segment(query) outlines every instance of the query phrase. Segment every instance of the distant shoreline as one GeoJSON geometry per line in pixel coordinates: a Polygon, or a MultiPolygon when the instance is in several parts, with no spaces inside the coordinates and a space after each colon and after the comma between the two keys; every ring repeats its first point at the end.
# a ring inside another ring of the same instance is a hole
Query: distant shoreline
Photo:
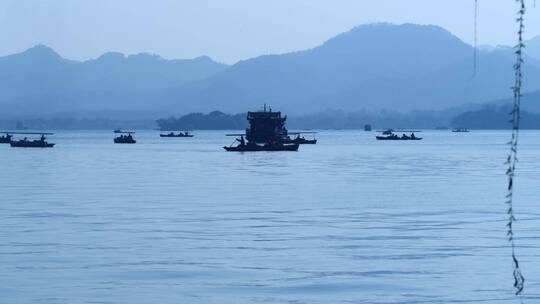
{"type": "MultiPolygon", "coordinates": [[[[414,111],[407,113],[394,112],[382,110],[378,112],[364,110],[351,112],[347,112],[340,110],[331,110],[299,116],[288,116],[287,127],[291,130],[308,130],[312,129],[325,130],[363,130],[365,125],[369,125],[374,129],[400,129],[411,128],[427,130],[461,128],[467,128],[477,130],[509,130],[511,126],[508,122],[510,110],[507,105],[490,104],[482,106],[474,105],[465,108],[436,111],[414,111]]],[[[219,111],[213,111],[207,114],[201,113],[192,113],[176,117],[161,118],[157,119],[131,117],[127,119],[122,119],[122,112],[110,118],[76,118],[66,117],[14,119],[0,119],[0,130],[13,130],[25,128],[36,130],[112,130],[116,129],[165,130],[245,130],[248,126],[245,113],[229,114],[219,111]]],[[[526,111],[522,111],[522,129],[540,130],[540,114],[526,111]]]]}

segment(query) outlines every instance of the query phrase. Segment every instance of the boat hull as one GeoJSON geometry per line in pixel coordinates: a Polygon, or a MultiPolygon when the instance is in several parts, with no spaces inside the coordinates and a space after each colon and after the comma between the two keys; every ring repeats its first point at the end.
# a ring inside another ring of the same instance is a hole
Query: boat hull
{"type": "Polygon", "coordinates": [[[56,144],[44,142],[38,141],[30,141],[26,142],[22,141],[14,141],[10,142],[10,144],[11,147],[29,148],[51,148],[56,144]]]}
{"type": "Polygon", "coordinates": [[[405,141],[410,140],[421,140],[424,138],[417,137],[413,138],[407,137],[409,138],[396,137],[392,137],[376,136],[376,139],[379,140],[390,140],[405,141]]]}
{"type": "Polygon", "coordinates": [[[299,145],[300,144],[286,144],[282,145],[270,146],[250,145],[246,145],[233,147],[223,147],[226,151],[233,152],[250,152],[267,151],[271,151],[275,152],[280,151],[298,151],[299,145]]]}
{"type": "Polygon", "coordinates": [[[166,137],[181,138],[185,137],[186,138],[190,138],[195,136],[193,135],[174,135],[164,134],[160,134],[160,137],[166,137]]]}
{"type": "Polygon", "coordinates": [[[317,142],[317,140],[315,139],[311,140],[303,139],[293,139],[289,140],[286,140],[282,143],[287,144],[316,144],[317,142]]]}
{"type": "Polygon", "coordinates": [[[117,144],[135,144],[136,142],[137,141],[133,139],[131,140],[116,139],[118,138],[114,139],[114,143],[117,144]]]}

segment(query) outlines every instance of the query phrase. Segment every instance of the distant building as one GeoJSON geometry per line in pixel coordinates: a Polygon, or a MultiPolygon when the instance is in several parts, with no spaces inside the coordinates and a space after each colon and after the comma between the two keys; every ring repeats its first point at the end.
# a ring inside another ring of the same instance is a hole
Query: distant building
{"type": "Polygon", "coordinates": [[[21,121],[17,121],[16,124],[15,129],[18,130],[27,130],[27,128],[25,127],[23,122],[21,121]]]}

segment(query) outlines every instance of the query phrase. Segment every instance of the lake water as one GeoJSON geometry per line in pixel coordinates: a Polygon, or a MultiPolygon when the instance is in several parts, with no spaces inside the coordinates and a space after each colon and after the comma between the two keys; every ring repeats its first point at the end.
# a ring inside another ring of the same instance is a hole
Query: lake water
{"type": "MultiPolygon", "coordinates": [[[[509,131],[477,131],[467,134],[457,134],[446,131],[423,131],[421,142],[376,142],[373,133],[358,131],[322,131],[316,135],[320,143],[313,146],[301,146],[299,152],[227,153],[221,147],[233,141],[221,131],[195,132],[195,139],[159,138],[154,130],[137,132],[137,145],[114,145],[112,132],[76,132],[60,131],[49,140],[58,144],[54,149],[18,149],[0,144],[2,167],[0,178],[0,303],[192,303],[199,304],[295,303],[518,303],[513,296],[510,250],[505,239],[505,158],[509,131]]],[[[518,221],[516,228],[518,251],[527,281],[526,302],[532,303],[540,299],[540,132],[524,131],[521,136],[515,205],[518,221]]]]}

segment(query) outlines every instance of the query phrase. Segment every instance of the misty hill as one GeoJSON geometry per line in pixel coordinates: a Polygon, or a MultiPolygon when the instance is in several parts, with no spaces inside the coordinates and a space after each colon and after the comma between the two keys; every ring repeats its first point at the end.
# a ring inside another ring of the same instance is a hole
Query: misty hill
{"type": "MultiPolygon", "coordinates": [[[[200,57],[189,60],[167,60],[155,55],[145,54],[126,56],[120,53],[107,53],[95,59],[82,62],[64,59],[47,46],[39,45],[21,53],[0,58],[0,105],[16,112],[57,112],[83,110],[131,109],[134,100],[143,95],[151,96],[160,91],[214,75],[224,70],[228,66],[213,61],[207,57],[200,57]]],[[[150,100],[145,100],[143,105],[135,105],[135,108],[145,107],[150,100]]]]}
{"type": "MultiPolygon", "coordinates": [[[[509,120],[513,102],[513,98],[508,98],[494,101],[468,109],[464,109],[452,118],[450,125],[456,127],[464,127],[476,129],[507,129],[511,127],[509,120]]],[[[521,117],[520,126],[524,129],[540,129],[540,91],[535,91],[523,95],[521,102],[521,117]]]]}
{"type": "MultiPolygon", "coordinates": [[[[31,113],[42,115],[49,113],[119,113],[123,110],[144,113],[148,116],[159,117],[217,110],[229,113],[239,113],[259,108],[264,102],[288,114],[297,115],[335,109],[348,112],[383,109],[406,112],[413,110],[440,110],[468,103],[480,103],[511,96],[510,88],[513,84],[513,50],[506,48],[479,51],[479,71],[473,76],[473,48],[439,26],[372,24],[358,27],[339,35],[312,49],[279,55],[267,55],[242,61],[230,66],[219,64],[206,57],[189,60],[167,60],[148,54],[126,56],[116,53],[108,53],[94,60],[80,62],[63,59],[49,48],[40,46],[19,54],[0,58],[0,102],[5,114],[21,115],[31,113]]],[[[540,90],[540,63],[528,57],[525,69],[525,91],[540,90]]]]}
{"type": "MultiPolygon", "coordinates": [[[[397,110],[405,112],[412,110],[438,110],[461,105],[470,102],[477,103],[486,102],[512,95],[510,88],[514,82],[513,66],[514,58],[511,51],[502,50],[494,52],[481,53],[479,57],[479,67],[477,73],[473,77],[472,66],[472,60],[468,58],[454,63],[442,69],[417,77],[413,77],[406,79],[389,79],[385,81],[378,79],[367,81],[327,96],[322,96],[310,102],[314,104],[323,104],[328,100],[336,100],[337,108],[353,108],[356,103],[368,108],[384,108],[397,110]]],[[[525,73],[525,92],[540,88],[540,69],[529,60],[529,64],[524,67],[525,73]]]]}
{"type": "MultiPolygon", "coordinates": [[[[525,41],[525,55],[532,58],[536,61],[540,61],[540,35],[532,38],[525,41]]],[[[499,45],[495,46],[489,45],[481,45],[477,47],[483,51],[488,51],[488,52],[492,51],[509,50],[513,50],[513,47],[509,45],[499,45]]]]}
{"type": "MultiPolygon", "coordinates": [[[[286,111],[309,111],[311,107],[334,107],[349,90],[360,85],[400,80],[400,81],[434,72],[471,55],[473,50],[457,38],[441,28],[433,26],[375,24],[357,27],[349,32],[336,36],[318,47],[304,51],[280,55],[268,55],[240,62],[221,74],[193,85],[187,86],[179,92],[178,100],[197,100],[199,104],[215,109],[231,105],[237,110],[254,107],[266,102],[286,111]]],[[[340,106],[352,106],[357,108],[374,101],[358,97],[353,104],[349,102],[340,106]]]]}
{"type": "MultiPolygon", "coordinates": [[[[435,26],[374,24],[359,27],[340,35],[313,49],[288,54],[263,56],[240,62],[224,72],[199,82],[185,86],[174,93],[176,98],[171,108],[178,111],[189,106],[184,101],[197,104],[201,110],[219,109],[229,111],[242,111],[267,103],[286,112],[298,113],[318,111],[328,108],[343,109],[347,111],[364,109],[392,109],[403,111],[422,109],[442,109],[470,102],[480,102],[511,95],[509,88],[513,83],[513,54],[511,49],[479,52],[479,71],[473,79],[473,48],[440,27],[435,26]]],[[[540,70],[530,64],[526,68],[528,89],[540,88],[540,70]]]]}
{"type": "Polygon", "coordinates": [[[528,56],[535,58],[536,60],[540,60],[540,36],[537,36],[525,42],[526,45],[525,52],[528,56]]]}
{"type": "MultiPolygon", "coordinates": [[[[479,110],[465,112],[453,118],[452,123],[453,126],[466,126],[467,128],[478,129],[507,129],[511,128],[511,124],[509,123],[511,107],[509,106],[503,106],[497,107],[493,105],[489,105],[479,110]]],[[[523,129],[540,129],[540,114],[528,112],[529,111],[521,111],[520,128],[523,129]]]]}
{"type": "Polygon", "coordinates": [[[245,113],[232,115],[217,111],[213,111],[208,114],[198,113],[191,113],[178,118],[172,117],[157,120],[156,122],[161,130],[171,131],[172,130],[241,130],[247,128],[248,124],[245,113]]]}
{"type": "MultiPolygon", "coordinates": [[[[342,110],[327,110],[315,113],[288,116],[287,123],[288,130],[315,129],[363,129],[366,123],[376,128],[382,129],[391,128],[411,128],[432,129],[442,126],[452,126],[453,118],[467,112],[482,110],[486,105],[468,104],[459,107],[436,111],[414,111],[407,113],[383,110],[379,111],[360,110],[347,112],[342,110]]],[[[246,112],[232,115],[217,111],[213,111],[208,114],[192,113],[178,117],[161,118],[156,121],[161,130],[241,130],[248,127],[248,122],[246,118],[246,112]]]]}

